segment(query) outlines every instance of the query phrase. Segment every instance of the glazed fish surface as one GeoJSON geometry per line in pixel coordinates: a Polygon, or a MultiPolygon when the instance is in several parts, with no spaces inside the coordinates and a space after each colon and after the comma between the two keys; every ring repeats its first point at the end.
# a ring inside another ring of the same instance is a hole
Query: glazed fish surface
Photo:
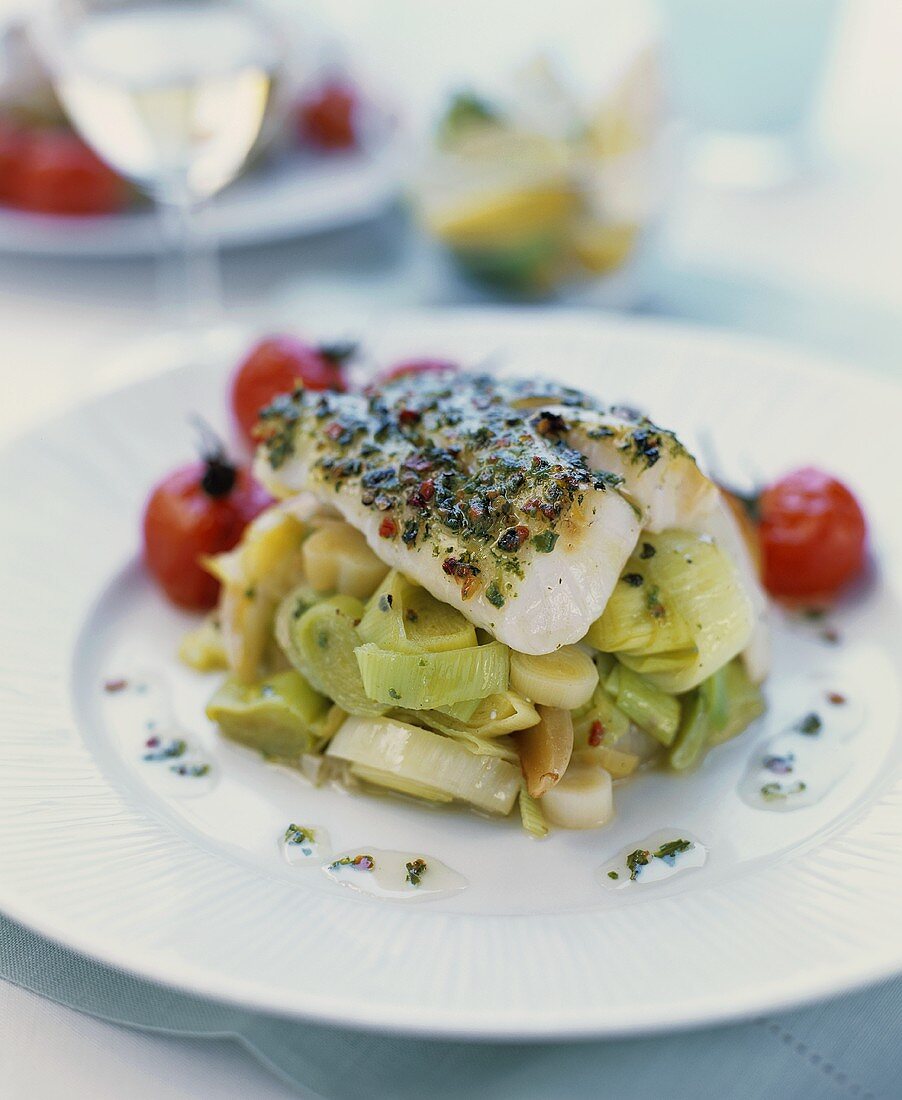
{"type": "Polygon", "coordinates": [[[257,474],[277,496],[288,497],[306,491],[337,510],[362,533],[377,556],[519,652],[538,655],[581,640],[603,610],[642,531],[678,526],[701,529],[705,516],[718,510],[719,494],[675,436],[629,409],[606,408],[584,393],[551,383],[448,371],[406,376],[365,394],[295,392],[278,399],[263,413],[264,439],[257,460],[257,474]]]}

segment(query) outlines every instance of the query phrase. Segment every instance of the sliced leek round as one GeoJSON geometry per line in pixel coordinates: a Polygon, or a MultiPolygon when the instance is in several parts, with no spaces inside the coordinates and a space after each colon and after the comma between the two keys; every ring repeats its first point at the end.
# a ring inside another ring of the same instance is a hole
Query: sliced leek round
{"type": "Polygon", "coordinates": [[[285,625],[285,652],[291,662],[315,688],[330,698],[349,714],[372,715],[384,713],[386,706],[370,697],[364,687],[354,650],[360,641],[356,628],[364,609],[362,603],[352,597],[339,595],[325,599],[306,610],[298,619],[288,616],[285,625]]]}
{"type": "Polygon", "coordinates": [[[458,610],[438,600],[425,589],[408,581],[400,572],[391,571],[369,601],[359,628],[361,638],[382,648],[405,653],[436,652],[472,647],[477,644],[475,628],[458,610]]]}
{"type": "Polygon", "coordinates": [[[486,645],[433,653],[399,653],[383,649],[370,643],[357,647],[355,652],[365,692],[369,697],[387,705],[417,710],[434,708],[477,697],[481,698],[501,691],[507,686],[509,674],[509,649],[497,641],[486,645]]]}
{"type": "Polygon", "coordinates": [[[510,682],[513,689],[534,703],[571,710],[580,707],[591,699],[599,678],[597,668],[589,655],[576,645],[563,646],[552,654],[532,655],[511,651],[510,666],[510,682]]]}
{"type": "Polygon", "coordinates": [[[449,738],[390,718],[350,717],[333,737],[326,754],[379,774],[384,785],[391,785],[388,777],[396,777],[395,788],[409,793],[413,783],[489,812],[504,814],[510,813],[519,790],[520,774],[518,767],[500,758],[478,755],[449,738]]]}
{"type": "Polygon", "coordinates": [[[329,700],[313,689],[299,672],[291,670],[274,675],[258,684],[246,685],[232,679],[226,680],[214,694],[207,705],[206,714],[228,738],[255,749],[267,757],[290,760],[296,760],[320,742],[319,734],[329,710],[329,700]]]}
{"type": "Polygon", "coordinates": [[[590,829],[599,827],[610,821],[614,814],[612,777],[601,767],[574,763],[567,771],[559,783],[547,791],[539,801],[543,814],[552,824],[571,829],[590,829]]]}

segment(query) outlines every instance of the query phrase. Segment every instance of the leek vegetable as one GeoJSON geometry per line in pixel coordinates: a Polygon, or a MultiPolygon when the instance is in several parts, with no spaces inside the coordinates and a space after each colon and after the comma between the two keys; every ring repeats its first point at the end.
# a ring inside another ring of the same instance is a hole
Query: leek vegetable
{"type": "Polygon", "coordinates": [[[637,725],[666,746],[670,746],[676,736],[680,721],[680,702],[673,696],[667,694],[624,665],[618,665],[612,671],[605,682],[604,688],[615,698],[617,706],[637,725]]]}
{"type": "MultiPolygon", "coordinates": [[[[695,647],[691,630],[682,617],[662,601],[659,606],[655,604],[653,594],[656,584],[660,595],[660,584],[655,580],[648,563],[655,558],[641,559],[635,554],[628,560],[620,580],[615,587],[600,618],[592,624],[585,639],[588,644],[605,653],[653,654],[680,651],[694,651],[695,647]]],[[[652,536],[643,535],[643,545],[653,545],[652,536]]]]}
{"type": "Polygon", "coordinates": [[[571,710],[582,705],[590,699],[599,679],[598,671],[591,657],[576,645],[567,645],[550,654],[538,655],[525,654],[512,651],[510,661],[510,683],[512,688],[535,703],[571,710]]]}
{"type": "Polygon", "coordinates": [[[489,812],[508,814],[512,808],[519,789],[520,773],[515,766],[500,758],[476,755],[451,739],[390,718],[365,718],[352,716],[346,720],[328,746],[327,755],[345,760],[354,766],[370,769],[369,775],[380,772],[383,785],[410,790],[410,784],[417,784],[489,812]]]}
{"type": "Polygon", "coordinates": [[[303,542],[302,553],[307,580],[314,590],[322,592],[335,592],[361,599],[368,598],[384,578],[387,568],[369,547],[362,533],[348,523],[332,520],[323,523],[303,542]]]}
{"type": "Polygon", "coordinates": [[[298,619],[287,613],[284,625],[286,656],[317,690],[328,696],[349,714],[374,715],[383,713],[387,707],[369,696],[364,687],[355,655],[360,640],[355,626],[363,613],[362,602],[352,597],[338,595],[323,600],[308,609],[298,619]]]}
{"type": "Polygon", "coordinates": [[[520,730],[527,729],[539,723],[539,714],[534,706],[514,692],[506,691],[489,696],[479,701],[479,705],[467,721],[461,721],[449,713],[450,707],[407,712],[405,719],[451,736],[489,741],[520,730]]]}
{"type": "Polygon", "coordinates": [[[277,608],[274,620],[274,636],[277,643],[287,655],[292,645],[291,637],[292,627],[306,611],[327,597],[323,594],[318,593],[305,582],[294,588],[282,599],[277,608]]]}
{"type": "Polygon", "coordinates": [[[610,774],[613,779],[625,778],[633,773],[640,763],[640,758],[637,754],[607,747],[603,745],[574,749],[573,759],[574,763],[598,765],[610,774]]]}
{"type": "Polygon", "coordinates": [[[710,731],[723,730],[728,719],[729,703],[727,692],[726,665],[704,680],[697,690],[704,700],[710,731]]]}
{"type": "Polygon", "coordinates": [[[315,691],[297,671],[292,670],[272,676],[257,684],[247,685],[230,678],[215,692],[206,709],[207,716],[216,723],[226,737],[255,749],[267,757],[297,761],[301,754],[308,752],[320,741],[320,733],[330,708],[329,700],[315,691]]]}
{"type": "Polygon", "coordinates": [[[596,828],[607,823],[613,816],[613,786],[610,774],[598,766],[573,764],[559,782],[545,793],[541,800],[542,811],[551,823],[565,828],[578,829],[596,828]]]}
{"type": "Polygon", "coordinates": [[[277,601],[304,576],[300,549],[309,528],[283,504],[268,509],[250,523],[235,550],[204,560],[204,565],[222,584],[218,612],[229,669],[236,678],[250,685],[259,678],[264,667],[272,635],[273,617],[277,601]]]}
{"type": "Polygon", "coordinates": [[[547,836],[549,830],[540,803],[529,794],[524,781],[521,781],[518,803],[523,827],[531,836],[541,839],[547,836]]]}
{"type": "Polygon", "coordinates": [[[365,692],[369,697],[389,706],[394,705],[414,710],[429,709],[499,692],[507,686],[509,675],[509,649],[500,643],[494,642],[487,645],[434,653],[400,653],[382,649],[371,643],[356,647],[355,651],[365,692]]]}
{"type": "Polygon", "coordinates": [[[495,737],[529,728],[539,722],[539,714],[535,707],[516,692],[507,690],[487,696],[482,701],[469,720],[469,725],[484,737],[495,737]]]}
{"type": "Polygon", "coordinates": [[[564,709],[538,706],[539,720],[537,725],[515,735],[522,770],[529,794],[535,798],[541,798],[562,778],[569,764],[573,749],[573,728],[570,712],[564,709]]]}
{"type": "Polygon", "coordinates": [[[466,727],[456,728],[443,724],[436,711],[411,711],[398,709],[392,711],[389,716],[413,725],[446,735],[452,738],[470,751],[480,755],[494,756],[514,764],[520,763],[516,747],[508,736],[490,737],[482,737],[478,732],[466,727]]]}
{"type": "Polygon", "coordinates": [[[228,662],[223,641],[221,626],[216,612],[212,612],[203,619],[201,624],[182,638],[178,651],[179,660],[184,664],[200,672],[216,671],[228,668],[228,662]]]}
{"type": "Polygon", "coordinates": [[[684,770],[695,763],[704,749],[723,742],[740,733],[764,711],[764,699],[758,687],[751,682],[740,659],[736,658],[702,683],[685,704],[680,729],[670,753],[670,765],[678,770],[684,770]]]}
{"type": "Polygon", "coordinates": [[[574,710],[573,717],[575,747],[584,748],[588,746],[590,737],[597,731],[603,738],[605,745],[611,746],[621,739],[628,731],[630,723],[629,717],[619,707],[600,683],[596,688],[589,703],[578,714],[574,710]]]}
{"type": "Polygon", "coordinates": [[[456,702],[443,707],[435,708],[447,716],[464,723],[469,722],[475,712],[480,706],[483,700],[479,699],[473,699],[456,702]]]}
{"type": "Polygon", "coordinates": [[[393,773],[359,764],[352,764],[349,769],[352,776],[370,784],[414,797],[431,801],[443,803],[451,803],[453,799],[451,795],[432,786],[414,781],[393,773]]]}
{"type": "Polygon", "coordinates": [[[763,695],[759,687],[750,679],[743,661],[736,658],[721,670],[726,701],[726,717],[723,725],[712,729],[709,739],[711,745],[720,744],[736,736],[742,732],[765,711],[766,707],[763,695]]]}
{"type": "Polygon", "coordinates": [[[692,694],[684,706],[679,731],[669,755],[670,766],[677,770],[685,770],[695,763],[705,745],[710,731],[708,707],[705,695],[699,690],[692,694]]]}
{"type": "Polygon", "coordinates": [[[621,662],[664,691],[678,695],[693,688],[745,648],[755,627],[756,615],[752,594],[732,558],[709,537],[672,529],[659,534],[643,534],[640,551],[632,556],[600,619],[590,629],[586,640],[598,649],[616,654],[621,662]]]}
{"type": "Polygon", "coordinates": [[[475,628],[459,611],[435,598],[425,589],[410,582],[399,572],[391,571],[369,601],[359,629],[362,640],[392,651],[407,653],[436,652],[473,647],[477,644],[475,628]]]}

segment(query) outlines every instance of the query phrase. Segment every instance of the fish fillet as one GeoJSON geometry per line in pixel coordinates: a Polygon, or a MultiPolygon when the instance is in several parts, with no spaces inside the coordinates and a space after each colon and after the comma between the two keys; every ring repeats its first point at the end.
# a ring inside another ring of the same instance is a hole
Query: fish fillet
{"type": "Polygon", "coordinates": [[[545,653],[581,639],[603,609],[638,538],[642,524],[641,509],[621,491],[622,477],[600,466],[572,446],[543,410],[518,405],[519,390],[488,375],[443,373],[396,380],[372,395],[298,392],[277,400],[264,415],[266,438],[258,456],[257,473],[271,490],[282,497],[306,491],[332,506],[364,534],[375,554],[510,646],[524,653],[545,653]]]}

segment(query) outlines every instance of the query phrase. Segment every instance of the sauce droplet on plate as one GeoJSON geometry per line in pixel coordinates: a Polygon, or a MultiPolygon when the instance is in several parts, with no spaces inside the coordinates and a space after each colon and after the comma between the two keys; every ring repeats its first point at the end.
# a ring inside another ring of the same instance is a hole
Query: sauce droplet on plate
{"type": "Polygon", "coordinates": [[[685,830],[666,829],[657,831],[637,844],[626,847],[599,869],[598,876],[602,885],[610,889],[645,887],[666,881],[681,873],[702,867],[707,860],[708,850],[694,835],[685,830]]]}
{"type": "Polygon", "coordinates": [[[465,889],[468,884],[465,878],[437,859],[424,854],[362,847],[341,854],[334,859],[322,865],[323,871],[332,882],[372,897],[406,900],[425,900],[453,894],[465,889]]]}

